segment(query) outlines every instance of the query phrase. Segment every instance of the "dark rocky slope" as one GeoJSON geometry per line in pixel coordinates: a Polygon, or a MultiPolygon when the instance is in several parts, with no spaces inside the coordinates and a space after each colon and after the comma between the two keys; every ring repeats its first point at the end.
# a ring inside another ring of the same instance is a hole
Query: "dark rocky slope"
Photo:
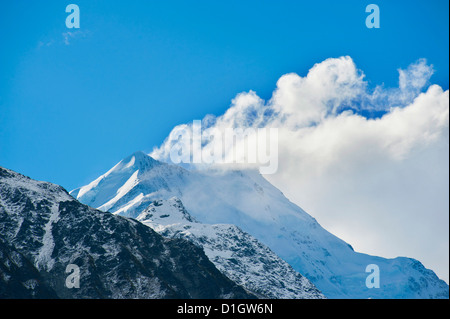
{"type": "Polygon", "coordinates": [[[254,298],[216,269],[200,248],[183,239],[166,239],[148,227],[134,220],[95,210],[74,200],[62,187],[49,183],[36,181],[7,169],[0,168],[0,298],[254,298]],[[68,264],[76,264],[80,271],[79,288],[66,288],[66,278],[71,274],[65,272],[68,264]]]}

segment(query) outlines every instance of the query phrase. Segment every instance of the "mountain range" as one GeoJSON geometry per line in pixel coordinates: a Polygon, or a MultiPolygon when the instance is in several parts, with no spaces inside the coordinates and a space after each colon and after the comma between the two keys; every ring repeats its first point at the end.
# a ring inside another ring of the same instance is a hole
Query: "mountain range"
{"type": "Polygon", "coordinates": [[[262,249],[266,248],[288,264],[298,273],[305,277],[328,298],[449,298],[449,286],[437,277],[433,271],[425,268],[420,262],[412,258],[400,257],[389,259],[357,252],[347,243],[327,231],[312,217],[288,199],[255,170],[222,170],[216,169],[188,170],[179,166],[158,161],[141,152],[136,152],[121,161],[107,172],[89,184],[71,191],[71,195],[82,203],[113,214],[139,219],[152,228],[156,229],[169,238],[180,237],[189,239],[204,249],[211,260],[231,278],[233,260],[230,256],[230,248],[222,244],[223,252],[212,252],[212,248],[217,246],[218,238],[228,238],[221,236],[228,232],[230,237],[235,232],[256,240],[262,249]],[[161,217],[153,219],[149,217],[149,209],[157,209],[157,203],[162,200],[163,206],[180,205],[180,212],[187,211],[189,218],[184,219],[177,215],[176,222],[169,224],[161,217]],[[377,265],[380,271],[380,288],[370,288],[365,284],[369,273],[365,272],[368,265],[377,265]],[[193,227],[191,233],[183,227],[193,227]],[[213,226],[221,224],[227,226],[213,226]]]}
{"type": "Polygon", "coordinates": [[[184,239],[178,238],[167,239],[136,220],[100,211],[82,204],[76,200],[60,186],[45,182],[36,181],[10,170],[0,167],[0,298],[71,298],[96,298],[216,298],[257,298],[220,272],[199,247],[184,239]],[[70,265],[78,267],[78,287],[69,286],[66,281],[73,274],[66,268],[70,265]]]}
{"type": "Polygon", "coordinates": [[[209,169],[194,170],[158,161],[141,152],[136,152],[124,159],[93,182],[69,193],[60,186],[46,182],[37,181],[0,166],[0,298],[239,298],[292,299],[357,298],[449,298],[448,285],[418,261],[411,258],[401,257],[390,259],[355,252],[350,245],[322,228],[315,219],[289,200],[255,170],[209,169]],[[365,270],[375,265],[379,270],[379,288],[372,288],[365,283],[370,274],[365,270]],[[79,271],[77,288],[68,287],[69,266],[75,266],[79,271]]]}

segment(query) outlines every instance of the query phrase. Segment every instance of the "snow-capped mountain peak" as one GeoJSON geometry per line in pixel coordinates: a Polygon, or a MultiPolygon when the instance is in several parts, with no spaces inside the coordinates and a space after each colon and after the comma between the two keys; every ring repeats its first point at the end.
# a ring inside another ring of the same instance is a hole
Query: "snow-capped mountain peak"
{"type": "MultiPolygon", "coordinates": [[[[350,245],[322,228],[317,221],[298,206],[288,200],[283,194],[256,171],[208,170],[197,171],[184,169],[176,165],[162,164],[151,167],[144,172],[124,169],[117,173],[102,177],[82,188],[83,191],[76,190],[70,193],[83,203],[116,214],[137,218],[154,200],[169,199],[175,196],[181,200],[189,214],[198,221],[205,224],[233,224],[254,237],[291,265],[295,270],[306,277],[328,298],[449,298],[448,285],[418,261],[408,258],[401,257],[390,259],[355,252],[350,245]],[[366,266],[376,263],[383,275],[382,289],[371,289],[366,286],[366,266]]],[[[128,156],[120,165],[126,167],[132,159],[128,156]]]]}
{"type": "Polygon", "coordinates": [[[200,248],[185,239],[166,239],[138,221],[104,212],[89,207],[80,203],[72,197],[61,187],[50,183],[36,181],[7,169],[0,167],[0,298],[196,298],[255,298],[220,272],[209,260],[200,248]],[[66,283],[68,265],[76,265],[79,270],[79,289],[70,289],[66,283]]]}
{"type": "Polygon", "coordinates": [[[163,165],[165,164],[154,159],[141,151],[137,151],[132,154],[117,164],[111,171],[119,171],[125,169],[131,168],[137,170],[144,171],[153,167],[157,165],[163,165]]]}
{"type": "Polygon", "coordinates": [[[69,192],[72,196],[79,199],[83,198],[83,202],[93,207],[98,207],[105,211],[109,210],[119,199],[140,182],[138,177],[156,167],[168,165],[158,161],[140,151],[138,151],[123,159],[107,172],[89,184],[69,192]],[[99,193],[94,190],[101,186],[103,191],[99,193]],[[120,190],[113,187],[114,185],[121,185],[120,190]]]}

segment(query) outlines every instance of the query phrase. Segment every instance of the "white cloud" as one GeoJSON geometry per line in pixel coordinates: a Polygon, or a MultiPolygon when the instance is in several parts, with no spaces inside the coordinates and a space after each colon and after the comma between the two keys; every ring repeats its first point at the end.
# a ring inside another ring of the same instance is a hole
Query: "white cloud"
{"type": "Polygon", "coordinates": [[[429,84],[429,80],[434,72],[432,65],[428,65],[425,59],[421,59],[408,66],[407,70],[398,69],[399,75],[399,87],[387,89],[381,85],[376,87],[371,94],[366,94],[361,101],[361,107],[371,110],[382,111],[395,106],[404,106],[412,102],[417,95],[429,84]]]}
{"type": "MultiPolygon", "coordinates": [[[[399,88],[385,89],[381,85],[370,91],[364,79],[364,74],[358,70],[350,56],[334,59],[328,59],[313,66],[305,77],[292,73],[281,76],[271,99],[266,102],[253,91],[238,94],[225,114],[219,117],[207,116],[202,123],[212,130],[223,130],[228,127],[276,127],[279,131],[279,168],[277,174],[265,176],[292,200],[316,218],[327,229],[352,244],[356,250],[388,257],[402,255],[418,259],[448,282],[449,257],[448,198],[449,179],[448,162],[449,93],[436,85],[427,86],[434,69],[422,59],[412,64],[405,70],[399,70],[399,88]],[[385,114],[378,118],[368,118],[361,115],[361,109],[384,110],[385,114]]],[[[167,160],[174,133],[150,155],[163,160],[167,160]]],[[[191,125],[185,125],[180,127],[189,129],[191,125]]],[[[212,142],[204,146],[213,148],[212,142]]]]}
{"type": "Polygon", "coordinates": [[[338,108],[343,105],[347,104],[363,92],[365,88],[365,83],[363,80],[363,74],[359,72],[350,57],[342,57],[338,59],[328,59],[321,63],[314,65],[306,77],[301,77],[296,74],[288,74],[281,77],[277,83],[277,88],[273,96],[271,103],[275,110],[287,116],[288,123],[298,126],[304,126],[314,123],[318,123],[330,114],[335,114],[338,108]]]}
{"type": "MultiPolygon", "coordinates": [[[[49,47],[55,45],[59,45],[63,44],[67,46],[72,44],[74,39],[82,39],[87,37],[91,35],[91,31],[85,29],[83,30],[76,29],[78,30],[62,32],[59,36],[60,38],[56,39],[48,37],[48,36],[41,40],[37,42],[37,48],[40,49],[45,47],[49,47]]],[[[73,29],[69,29],[67,30],[71,30],[73,29]]]]}
{"type": "Polygon", "coordinates": [[[77,30],[75,31],[70,31],[64,32],[62,33],[63,39],[63,43],[66,45],[70,45],[72,40],[76,38],[80,38],[85,37],[89,34],[89,31],[85,30],[86,31],[77,30]]]}
{"type": "Polygon", "coordinates": [[[409,101],[427,84],[433,73],[433,67],[428,65],[427,64],[425,59],[421,59],[416,63],[412,64],[405,70],[399,69],[399,88],[403,94],[402,98],[406,101],[409,101]]]}

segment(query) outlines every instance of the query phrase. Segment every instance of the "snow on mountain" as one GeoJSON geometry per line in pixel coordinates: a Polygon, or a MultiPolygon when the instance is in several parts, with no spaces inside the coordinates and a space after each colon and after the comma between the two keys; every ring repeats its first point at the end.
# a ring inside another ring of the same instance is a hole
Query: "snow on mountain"
{"type": "Polygon", "coordinates": [[[41,275],[38,270],[29,259],[12,247],[0,237],[0,299],[15,298],[21,299],[42,298],[57,298],[57,294],[55,292],[49,285],[45,283],[41,275]]]}
{"type": "Polygon", "coordinates": [[[7,169],[0,168],[0,298],[255,298],[221,273],[209,260],[200,248],[184,239],[166,239],[148,227],[135,220],[99,211],[78,202],[61,187],[50,183],[36,181],[7,169]],[[70,264],[78,265],[80,272],[79,288],[68,288],[65,283],[68,275],[65,268],[70,264]]]}
{"type": "Polygon", "coordinates": [[[267,247],[250,235],[244,232],[235,225],[225,224],[217,224],[213,225],[200,223],[190,216],[179,199],[175,197],[168,200],[153,201],[136,219],[142,223],[149,226],[162,235],[171,238],[186,238],[203,248],[208,257],[222,273],[252,293],[262,298],[281,299],[320,299],[324,297],[312,283],[293,269],[290,265],[276,255],[267,247]]]}
{"type": "Polygon", "coordinates": [[[297,271],[307,278],[328,298],[448,298],[449,294],[448,285],[437,277],[433,271],[426,269],[418,260],[402,257],[388,259],[355,252],[350,245],[323,229],[316,220],[288,199],[256,171],[218,170],[189,171],[178,166],[160,162],[141,152],[137,152],[123,160],[105,174],[90,184],[73,191],[70,194],[83,203],[115,214],[137,218],[154,200],[169,199],[175,196],[181,200],[189,213],[199,222],[207,224],[233,224],[254,237],[291,265],[297,271]],[[377,264],[380,270],[380,288],[367,288],[366,283],[366,267],[371,264],[377,264]]]}

